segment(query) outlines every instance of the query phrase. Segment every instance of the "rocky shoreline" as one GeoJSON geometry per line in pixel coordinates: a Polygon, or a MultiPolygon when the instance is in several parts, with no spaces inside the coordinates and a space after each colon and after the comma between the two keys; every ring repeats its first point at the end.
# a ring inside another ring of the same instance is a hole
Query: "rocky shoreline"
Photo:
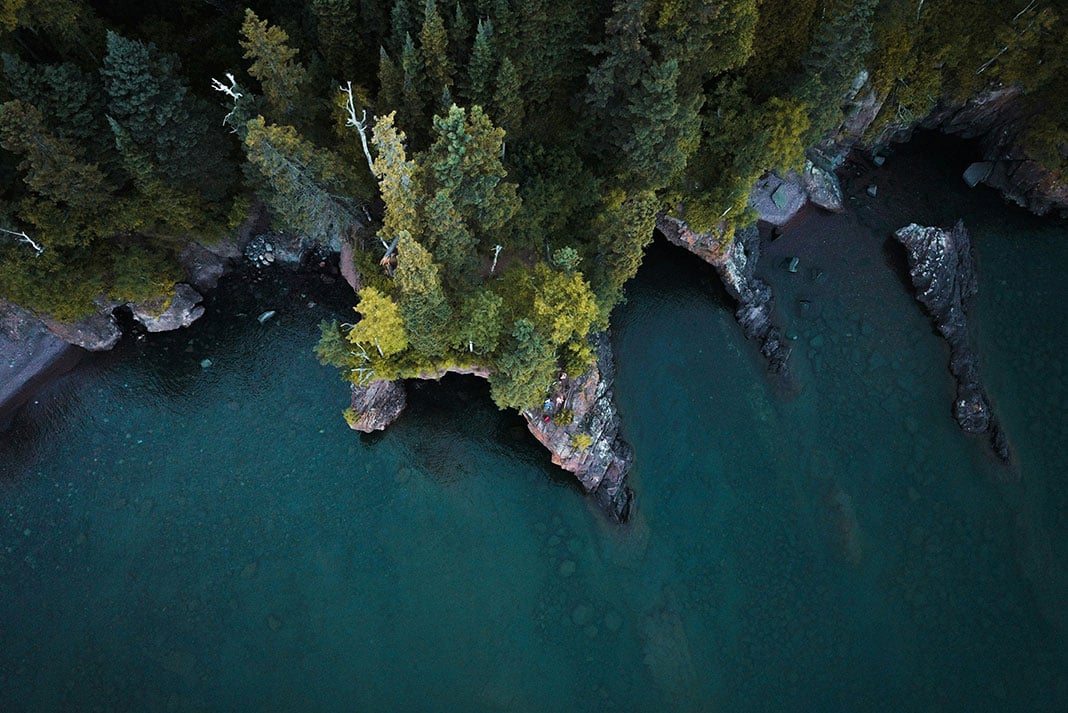
{"type": "MultiPolygon", "coordinates": [[[[625,483],[633,461],[633,450],[620,434],[620,420],[614,397],[615,366],[609,335],[605,332],[589,336],[597,361],[581,375],[562,374],[552,385],[543,406],[521,412],[533,436],[549,450],[553,463],[573,474],[585,490],[610,518],[619,523],[628,521],[634,497],[633,492],[625,483]]],[[[407,403],[403,382],[378,380],[363,386],[352,385],[350,428],[368,433],[386,428],[399,418],[407,403]]],[[[469,369],[450,370],[486,378],[489,372],[473,366],[469,369]]],[[[444,373],[428,374],[422,378],[440,378],[444,373]]]]}

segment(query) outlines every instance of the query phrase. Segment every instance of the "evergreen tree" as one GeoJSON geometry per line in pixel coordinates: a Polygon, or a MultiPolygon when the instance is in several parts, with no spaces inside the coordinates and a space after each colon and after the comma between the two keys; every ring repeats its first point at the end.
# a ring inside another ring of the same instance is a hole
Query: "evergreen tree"
{"type": "Polygon", "coordinates": [[[19,204],[17,215],[23,221],[33,226],[37,241],[51,248],[63,246],[87,246],[95,237],[106,236],[110,233],[110,220],[107,215],[112,193],[104,175],[96,166],[80,159],[78,149],[67,140],[58,138],[47,129],[42,115],[37,109],[17,99],[0,105],[0,146],[21,158],[18,168],[22,175],[22,181],[29,193],[19,204]]]}
{"type": "Polygon", "coordinates": [[[462,217],[453,204],[448,191],[438,190],[433,199],[429,201],[426,207],[426,218],[428,246],[436,259],[445,270],[445,280],[456,292],[460,292],[468,285],[477,265],[475,257],[478,243],[465,224],[462,217]]]}
{"type": "Polygon", "coordinates": [[[409,345],[399,305],[375,288],[368,286],[360,290],[357,311],[363,316],[348,333],[348,342],[362,347],[371,358],[376,354],[387,359],[407,349],[409,345]]]}
{"type": "Polygon", "coordinates": [[[422,130],[425,114],[424,103],[422,97],[422,90],[424,78],[422,57],[415,45],[410,35],[406,35],[401,56],[402,88],[402,105],[399,112],[399,122],[414,136],[418,137],[422,130]]]}
{"type": "Polygon", "coordinates": [[[457,345],[460,351],[480,355],[488,355],[497,349],[502,327],[502,297],[484,288],[464,297],[459,311],[457,345]]]}
{"type": "Polygon", "coordinates": [[[333,76],[339,80],[349,80],[360,67],[359,51],[368,38],[365,34],[365,25],[357,8],[358,0],[311,0],[311,10],[315,14],[318,40],[317,47],[324,57],[333,76]]]}
{"type": "Polygon", "coordinates": [[[400,71],[388,55],[384,47],[381,47],[378,69],[379,91],[376,101],[376,106],[378,113],[394,112],[402,107],[403,97],[403,77],[400,71]]]}
{"type": "Polygon", "coordinates": [[[109,99],[108,116],[126,133],[127,145],[134,148],[150,161],[168,182],[196,189],[208,202],[217,202],[230,191],[233,168],[227,163],[223,138],[216,125],[209,124],[207,104],[190,96],[186,87],[177,76],[178,62],[175,56],[161,54],[152,46],[108,32],[107,51],[101,71],[109,99]]]}
{"type": "Polygon", "coordinates": [[[421,222],[418,210],[418,197],[416,167],[415,163],[407,159],[404,143],[405,134],[394,126],[394,113],[377,117],[372,137],[372,141],[375,151],[374,171],[379,180],[380,195],[385,205],[385,213],[379,234],[383,240],[390,242],[403,232],[420,235],[421,222]]]}
{"type": "Polygon", "coordinates": [[[434,357],[444,355],[449,345],[448,324],[452,313],[441,284],[438,267],[433,261],[431,254],[406,231],[400,231],[397,248],[398,262],[395,274],[395,280],[400,289],[400,307],[409,341],[413,349],[423,356],[434,357]]]}
{"type": "Polygon", "coordinates": [[[410,4],[414,0],[394,0],[390,16],[390,48],[397,54],[393,56],[398,56],[406,45],[408,37],[415,29],[415,24],[410,4]]]}
{"type": "Polygon", "coordinates": [[[301,102],[301,88],[306,78],[306,69],[295,59],[299,51],[288,46],[288,33],[276,26],[269,26],[265,20],[260,20],[250,8],[245,14],[240,45],[245,51],[244,57],[253,61],[248,70],[249,74],[260,82],[274,119],[287,120],[296,114],[301,102]]]}
{"type": "Polygon", "coordinates": [[[468,66],[468,80],[467,95],[470,105],[479,105],[486,109],[492,110],[491,103],[491,95],[495,80],[495,60],[492,42],[493,28],[492,21],[479,19],[475,39],[471,52],[471,57],[468,66]]]}
{"type": "Polygon", "coordinates": [[[447,192],[452,203],[475,233],[492,234],[505,227],[520,206],[515,184],[505,181],[507,173],[501,161],[504,130],[494,127],[480,107],[474,106],[469,113],[453,104],[446,116],[434,118],[435,140],[428,153],[428,160],[434,185],[447,192]]]}
{"type": "Polygon", "coordinates": [[[352,200],[345,190],[346,168],[335,155],[302,139],[293,127],[266,124],[262,116],[248,122],[245,144],[248,160],[259,172],[264,187],[263,198],[287,228],[339,251],[342,240],[360,221],[352,200]]]}
{"type": "Polygon", "coordinates": [[[451,23],[448,29],[448,38],[449,42],[451,66],[457,68],[464,66],[466,62],[466,54],[470,41],[470,22],[461,0],[456,0],[451,23]]]}
{"type": "Polygon", "coordinates": [[[441,98],[443,94],[452,85],[452,68],[448,53],[448,37],[442,18],[437,9],[435,0],[425,0],[424,19],[420,33],[420,48],[428,86],[429,95],[436,99],[441,98]]]}
{"type": "Polygon", "coordinates": [[[514,408],[521,411],[540,404],[558,371],[555,354],[551,344],[541,335],[529,319],[522,318],[515,321],[507,344],[502,355],[497,361],[497,369],[490,375],[491,396],[499,408],[514,408]]]}
{"type": "Polygon", "coordinates": [[[505,56],[501,61],[496,77],[493,105],[498,125],[504,129],[510,140],[514,141],[520,135],[525,115],[521,81],[518,72],[509,57],[505,56]]]}

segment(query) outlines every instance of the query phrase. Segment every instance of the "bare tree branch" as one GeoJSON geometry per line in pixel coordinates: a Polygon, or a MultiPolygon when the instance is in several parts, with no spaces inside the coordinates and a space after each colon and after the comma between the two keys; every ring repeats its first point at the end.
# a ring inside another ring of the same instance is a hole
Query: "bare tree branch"
{"type": "Polygon", "coordinates": [[[493,262],[491,266],[490,275],[494,274],[495,269],[497,265],[498,258],[503,246],[499,245],[495,245],[493,262]]]}
{"type": "Polygon", "coordinates": [[[238,101],[244,95],[238,91],[239,87],[233,74],[227,72],[225,75],[231,82],[229,88],[218,79],[212,78],[212,88],[225,94],[233,98],[234,105],[230,112],[224,118],[223,123],[228,124],[230,119],[233,115],[237,108],[238,101]]]}
{"type": "Polygon", "coordinates": [[[351,81],[347,81],[346,87],[339,87],[340,91],[348,95],[346,110],[349,116],[346,125],[355,127],[359,133],[363,150],[369,169],[374,177],[378,177],[374,170],[372,157],[369,150],[367,136],[367,114],[366,109],[362,111],[361,119],[357,119],[354,103],[351,81]]]}
{"type": "Polygon", "coordinates": [[[6,229],[0,228],[0,232],[6,233],[19,238],[19,242],[23,242],[28,244],[35,250],[37,258],[44,252],[45,247],[39,244],[27,235],[24,231],[20,232],[16,232],[6,229]]]}

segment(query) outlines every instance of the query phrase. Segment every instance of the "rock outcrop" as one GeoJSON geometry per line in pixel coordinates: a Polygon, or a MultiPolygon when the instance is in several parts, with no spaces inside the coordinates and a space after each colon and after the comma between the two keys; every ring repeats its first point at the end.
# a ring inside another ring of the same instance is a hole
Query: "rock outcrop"
{"type": "Polygon", "coordinates": [[[147,303],[132,303],[128,304],[134,318],[150,332],[170,331],[188,326],[204,314],[205,309],[201,303],[204,299],[197,291],[187,284],[177,283],[172,296],[147,303]]]}
{"type": "Polygon", "coordinates": [[[756,228],[752,226],[737,232],[733,241],[724,245],[714,233],[695,233],[683,221],[661,213],[657,220],[657,229],[672,243],[690,251],[713,266],[730,296],[737,301],[736,317],[747,338],[757,340],[762,354],[768,361],[770,372],[782,376],[787,376],[790,349],[780,330],[772,321],[773,299],[771,288],[755,274],[755,266],[758,258],[759,238],[756,228]]]}
{"type": "MultiPolygon", "coordinates": [[[[555,383],[543,407],[522,412],[530,431],[550,451],[553,463],[574,474],[587,492],[616,522],[626,522],[634,496],[625,481],[632,462],[632,450],[619,434],[620,419],[614,401],[614,384],[615,374],[608,334],[601,333],[590,337],[597,359],[587,372],[576,376],[564,375],[555,383]]],[[[365,386],[352,386],[351,408],[347,415],[351,429],[367,433],[384,429],[399,417],[406,405],[403,383],[376,379],[365,386]]],[[[426,373],[421,378],[437,379],[449,372],[489,377],[486,368],[471,366],[426,373]]]]}
{"type": "Polygon", "coordinates": [[[108,351],[121,339],[122,333],[112,313],[117,304],[112,303],[100,306],[102,310],[74,323],[61,322],[44,316],[41,320],[51,332],[67,343],[80,347],[89,351],[108,351]]]}
{"type": "Polygon", "coordinates": [[[957,393],[954,405],[954,417],[965,432],[976,434],[988,434],[994,451],[1001,460],[1007,463],[1011,460],[1011,451],[1006,437],[993,413],[979,376],[978,358],[971,344],[968,322],[968,308],[978,289],[969,236],[961,221],[950,231],[912,224],[896,231],[895,238],[905,247],[917,300],[923,304],[933,323],[950,347],[950,370],[957,382],[957,393]]]}
{"type": "Polygon", "coordinates": [[[0,300],[0,428],[4,428],[16,410],[31,397],[34,391],[53,377],[70,369],[84,352],[53,334],[34,316],[20,307],[0,300]]]}
{"type": "Polygon", "coordinates": [[[614,398],[615,372],[610,341],[606,332],[590,336],[598,359],[585,373],[575,376],[563,375],[555,382],[542,408],[525,410],[523,415],[531,432],[551,453],[553,463],[574,474],[586,491],[617,523],[628,520],[634,494],[625,482],[633,461],[632,448],[620,436],[620,419],[614,398]]]}
{"type": "Polygon", "coordinates": [[[390,425],[400,416],[407,404],[403,381],[374,380],[363,386],[352,384],[350,409],[347,413],[348,423],[352,429],[366,433],[383,430],[390,425]]]}

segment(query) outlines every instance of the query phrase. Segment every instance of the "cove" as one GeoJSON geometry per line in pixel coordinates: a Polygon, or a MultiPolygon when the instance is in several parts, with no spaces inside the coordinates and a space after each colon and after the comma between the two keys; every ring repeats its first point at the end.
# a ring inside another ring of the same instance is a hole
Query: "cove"
{"type": "Polygon", "coordinates": [[[770,383],[753,345],[744,341],[712,270],[678,249],[655,243],[612,326],[624,436],[635,446],[636,515],[624,528],[606,522],[530,437],[519,417],[495,410],[481,381],[454,377],[409,388],[409,411],[382,436],[357,437],[340,418],[347,390],[312,354],[319,319],[332,314],[309,287],[281,282],[228,283],[189,330],[128,340],[43,393],[0,443],[0,709],[7,711],[132,710],[296,710],[1060,711],[1067,708],[1068,532],[1064,418],[1068,242],[1064,226],[1010,209],[992,192],[964,188],[955,159],[920,141],[875,168],[856,162],[843,171],[850,209],[840,215],[806,212],[763,250],[760,272],[772,284],[783,329],[796,337],[791,362],[797,393],[781,395],[770,383]],[[903,254],[887,243],[890,231],[908,222],[949,225],[964,217],[977,251],[981,290],[971,318],[986,384],[1016,453],[1013,477],[952,420],[947,351],[907,287],[903,254]],[[262,325],[255,317],[266,308],[279,314],[262,325]],[[796,255],[797,274],[781,266],[796,255]]]}

